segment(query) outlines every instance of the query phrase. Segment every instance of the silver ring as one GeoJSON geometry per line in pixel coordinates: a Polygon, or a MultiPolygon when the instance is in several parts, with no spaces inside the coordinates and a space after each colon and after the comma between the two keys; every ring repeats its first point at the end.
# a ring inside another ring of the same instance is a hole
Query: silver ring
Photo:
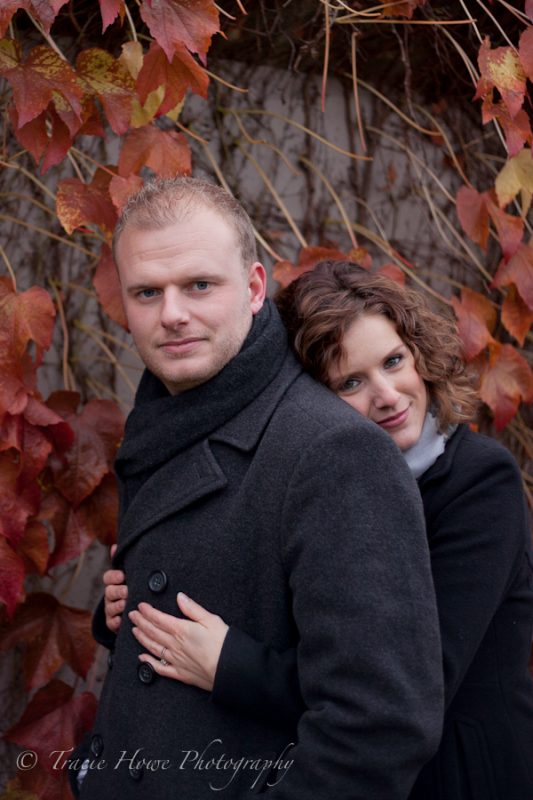
{"type": "Polygon", "coordinates": [[[160,664],[164,666],[166,666],[170,663],[164,659],[160,659],[160,664]]]}
{"type": "Polygon", "coordinates": [[[165,660],[164,655],[166,648],[167,647],[163,646],[161,652],[160,658],[160,662],[163,666],[167,666],[169,662],[165,660]]]}

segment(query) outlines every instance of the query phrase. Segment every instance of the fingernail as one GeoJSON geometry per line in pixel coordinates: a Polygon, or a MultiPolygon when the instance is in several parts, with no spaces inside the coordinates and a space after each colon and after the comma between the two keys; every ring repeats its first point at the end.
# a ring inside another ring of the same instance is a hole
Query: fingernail
{"type": "Polygon", "coordinates": [[[190,598],[184,593],[183,592],[179,592],[178,595],[178,599],[182,599],[181,600],[186,602],[190,602],[190,598]]]}

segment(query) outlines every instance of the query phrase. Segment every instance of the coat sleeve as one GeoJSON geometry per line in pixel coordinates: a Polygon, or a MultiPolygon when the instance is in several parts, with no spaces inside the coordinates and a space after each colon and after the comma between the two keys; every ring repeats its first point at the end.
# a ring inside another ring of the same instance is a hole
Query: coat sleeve
{"type": "Polygon", "coordinates": [[[429,540],[432,566],[440,620],[443,652],[446,708],[450,704],[472,661],[529,548],[529,528],[520,472],[511,455],[495,441],[476,435],[457,451],[446,485],[435,490],[447,494],[447,502],[439,504],[438,513],[432,514],[431,489],[427,508],[429,540]]]}
{"type": "Polygon", "coordinates": [[[267,645],[257,641],[246,633],[231,625],[226,636],[218,663],[211,697],[212,701],[233,711],[240,712],[257,720],[278,726],[294,728],[305,708],[300,692],[296,659],[296,649],[292,648],[282,653],[267,645]]]}
{"type": "Polygon", "coordinates": [[[319,435],[301,455],[287,490],[280,528],[280,546],[293,597],[293,612],[300,639],[297,654],[301,694],[307,708],[299,722],[296,745],[289,753],[294,762],[268,796],[273,800],[405,800],[422,765],[436,752],[441,734],[443,715],[443,679],[438,619],[420,496],[416,485],[396,445],[380,429],[364,420],[353,426],[340,426],[319,435]]]}

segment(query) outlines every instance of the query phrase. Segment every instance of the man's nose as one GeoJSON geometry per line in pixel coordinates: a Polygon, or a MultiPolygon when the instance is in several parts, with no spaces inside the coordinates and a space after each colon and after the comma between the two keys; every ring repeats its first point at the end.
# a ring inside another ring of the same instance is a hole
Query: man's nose
{"type": "Polygon", "coordinates": [[[161,307],[161,318],[160,316],[161,325],[165,328],[174,329],[188,322],[190,318],[189,312],[186,300],[180,292],[174,288],[165,290],[161,307]]]}
{"type": "Polygon", "coordinates": [[[400,397],[400,393],[396,389],[393,383],[382,375],[380,378],[376,380],[373,389],[373,400],[374,404],[377,408],[394,407],[397,403],[400,397]]]}

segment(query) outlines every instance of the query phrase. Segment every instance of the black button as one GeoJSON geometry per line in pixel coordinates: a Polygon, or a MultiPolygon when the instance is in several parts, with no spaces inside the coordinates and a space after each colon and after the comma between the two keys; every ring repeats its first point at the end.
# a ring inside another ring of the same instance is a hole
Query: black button
{"type": "Polygon", "coordinates": [[[151,684],[156,676],[155,670],[153,668],[148,662],[144,662],[139,665],[138,670],[138,674],[139,680],[145,684],[151,684]]]}
{"type": "Polygon", "coordinates": [[[148,584],[149,588],[152,592],[157,594],[161,593],[166,589],[168,581],[167,577],[164,571],[160,570],[154,570],[150,575],[148,580],[148,584]]]}
{"type": "Polygon", "coordinates": [[[90,746],[91,753],[97,758],[102,754],[104,747],[103,739],[100,735],[96,734],[92,736],[90,746]]]}
{"type": "Polygon", "coordinates": [[[130,765],[128,771],[130,776],[133,780],[138,781],[142,779],[144,769],[142,765],[140,765],[137,767],[130,765]]]}
{"type": "Polygon", "coordinates": [[[112,651],[111,650],[108,654],[107,659],[108,668],[111,669],[112,669],[114,662],[114,655],[112,651]]]}

